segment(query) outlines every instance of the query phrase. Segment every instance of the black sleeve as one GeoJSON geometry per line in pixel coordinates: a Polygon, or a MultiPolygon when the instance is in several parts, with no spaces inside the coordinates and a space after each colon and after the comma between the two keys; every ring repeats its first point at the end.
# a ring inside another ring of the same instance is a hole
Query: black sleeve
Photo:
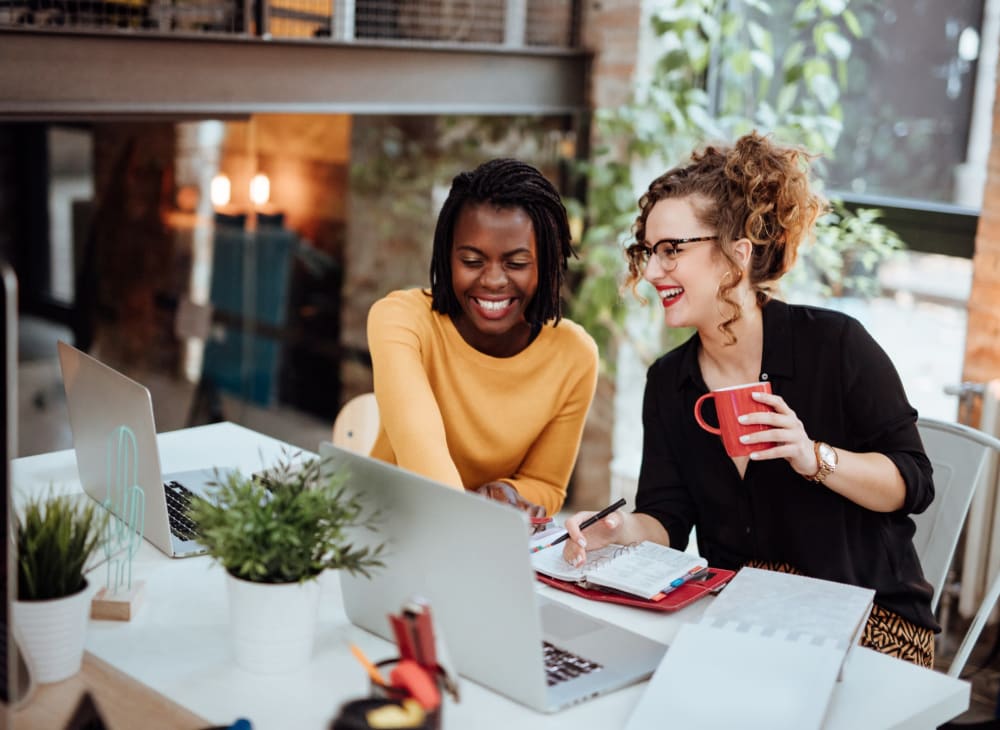
{"type": "Polygon", "coordinates": [[[862,452],[877,452],[885,454],[897,466],[906,486],[905,501],[900,511],[907,514],[922,512],[933,501],[934,493],[931,464],[924,451],[916,424],[917,412],[909,403],[897,371],[887,355],[860,323],[851,318],[844,330],[842,348],[845,403],[850,431],[854,437],[853,449],[862,452]]]}
{"type": "Polygon", "coordinates": [[[648,370],[643,402],[643,452],[636,499],[636,512],[647,514],[658,520],[668,532],[671,547],[680,550],[686,549],[690,533],[696,517],[696,507],[682,481],[678,463],[671,444],[671,436],[665,424],[669,421],[662,416],[661,400],[681,397],[673,385],[663,386],[665,379],[655,364],[648,370]]]}

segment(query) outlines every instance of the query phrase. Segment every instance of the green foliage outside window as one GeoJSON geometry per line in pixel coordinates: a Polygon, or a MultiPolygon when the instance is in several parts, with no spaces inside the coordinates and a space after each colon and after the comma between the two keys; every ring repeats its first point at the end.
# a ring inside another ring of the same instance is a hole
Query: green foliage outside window
{"type": "MultiPolygon", "coordinates": [[[[639,82],[630,102],[618,109],[601,109],[595,113],[595,131],[601,145],[579,168],[587,183],[587,202],[571,201],[571,213],[583,221],[582,256],[577,264],[570,316],[591,331],[607,358],[626,332],[623,324],[629,302],[617,294],[624,266],[622,249],[636,217],[638,197],[654,176],[683,160],[692,149],[708,141],[730,141],[754,129],[773,134],[780,142],[798,144],[820,156],[831,156],[844,127],[839,95],[847,82],[847,63],[854,44],[862,40],[861,14],[878,11],[874,0],[662,0],[650,16],[658,56],[647,79],[639,82]],[[776,12],[788,32],[772,34],[776,12]]],[[[839,294],[847,290],[872,293],[874,265],[903,246],[898,237],[878,222],[878,210],[849,211],[835,201],[830,214],[821,219],[815,244],[800,251],[800,268],[790,280],[810,278],[819,294],[839,294]]],[[[687,332],[668,333],[672,345],[687,337],[687,332]]],[[[822,157],[815,164],[822,175],[822,157]]]]}

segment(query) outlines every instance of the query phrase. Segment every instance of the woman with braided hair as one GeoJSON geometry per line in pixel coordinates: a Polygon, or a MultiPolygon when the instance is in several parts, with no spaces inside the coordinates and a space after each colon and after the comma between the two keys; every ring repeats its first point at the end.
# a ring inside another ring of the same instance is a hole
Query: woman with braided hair
{"type": "Polygon", "coordinates": [[[932,471],[916,427],[916,418],[892,362],[859,322],[843,314],[821,308],[789,305],[773,297],[774,286],[795,262],[798,247],[809,238],[826,202],[810,188],[807,154],[752,133],[727,146],[710,146],[653,181],[640,200],[634,242],[626,250],[632,291],[642,278],[655,287],[667,326],[697,329],[687,342],[658,359],[648,370],[643,407],[643,454],[634,513],[609,515],[582,533],[577,525],[591,513],[581,513],[566,521],[570,536],[563,557],[577,565],[589,549],[647,539],[684,550],[695,526],[699,551],[715,567],[735,569],[748,565],[792,572],[875,589],[875,604],[861,643],[930,668],[933,663],[933,634],[939,630],[930,608],[932,590],[923,575],[912,541],[915,526],[908,515],[922,511],[933,499],[932,471]],[[758,381],[769,381],[773,393],[753,392],[754,399],[770,407],[767,412],[741,415],[740,422],[768,426],[740,441],[761,446],[747,456],[729,457],[720,439],[699,427],[693,414],[696,400],[707,391],[758,381]]]}
{"type": "Polygon", "coordinates": [[[560,289],[572,248],[566,211],[555,188],[535,167],[512,159],[496,159],[456,176],[437,220],[432,253],[430,291],[419,289],[392,292],[372,306],[368,319],[368,338],[381,426],[371,455],[454,487],[476,491],[537,516],[556,513],[562,505],[596,383],[598,358],[595,342],[580,326],[561,317],[560,289]]]}

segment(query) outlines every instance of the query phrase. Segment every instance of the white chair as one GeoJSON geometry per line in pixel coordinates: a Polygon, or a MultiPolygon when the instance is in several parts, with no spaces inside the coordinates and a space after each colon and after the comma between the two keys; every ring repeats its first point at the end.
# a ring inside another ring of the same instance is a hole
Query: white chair
{"type": "Polygon", "coordinates": [[[947,674],[953,677],[959,677],[982,631],[1000,596],[1000,572],[993,579],[948,669],[947,674]]]}
{"type": "Polygon", "coordinates": [[[337,446],[358,453],[368,455],[376,440],[380,425],[380,418],[375,395],[369,392],[356,396],[350,400],[340,409],[334,423],[332,433],[332,442],[337,446]]]}
{"type": "Polygon", "coordinates": [[[935,499],[923,513],[912,516],[917,528],[913,539],[926,579],[934,588],[931,609],[936,610],[944,588],[957,543],[968,512],[974,491],[986,471],[992,452],[1000,453],[1000,440],[968,426],[921,417],[917,424],[924,447],[934,469],[935,499]]]}

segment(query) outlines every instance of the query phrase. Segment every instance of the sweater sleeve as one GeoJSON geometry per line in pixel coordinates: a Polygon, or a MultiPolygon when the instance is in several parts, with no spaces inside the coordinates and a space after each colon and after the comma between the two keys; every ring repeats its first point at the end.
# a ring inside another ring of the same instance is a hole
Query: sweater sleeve
{"type": "Polygon", "coordinates": [[[461,477],[448,449],[446,432],[441,412],[423,364],[421,354],[428,332],[421,330],[418,312],[403,298],[390,296],[374,303],[370,310],[367,325],[367,337],[372,360],[375,393],[382,426],[391,445],[397,465],[456,488],[463,488],[461,477]]]}
{"type": "Polygon", "coordinates": [[[577,379],[563,405],[546,426],[532,445],[516,474],[511,478],[502,480],[508,482],[527,500],[542,506],[550,516],[560,510],[566,498],[567,485],[576,460],[587,415],[595,393],[598,369],[598,353],[594,341],[589,340],[586,364],[568,370],[577,379]]]}

